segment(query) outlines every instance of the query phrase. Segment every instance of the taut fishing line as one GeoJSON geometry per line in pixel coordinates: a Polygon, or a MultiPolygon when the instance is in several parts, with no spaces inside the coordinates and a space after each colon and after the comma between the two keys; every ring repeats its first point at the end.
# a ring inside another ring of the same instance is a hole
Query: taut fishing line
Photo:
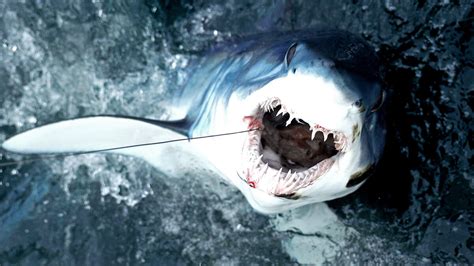
{"type": "Polygon", "coordinates": [[[130,145],[108,148],[86,151],[76,152],[58,153],[52,154],[45,154],[34,156],[34,158],[29,158],[10,162],[0,163],[0,167],[3,167],[17,165],[22,163],[26,163],[49,159],[56,159],[80,155],[111,151],[130,148],[149,146],[178,142],[189,141],[199,139],[211,138],[232,135],[240,134],[255,131],[262,130],[259,128],[244,130],[217,134],[186,138],[174,139],[162,141],[154,142],[143,143],[130,145]]]}

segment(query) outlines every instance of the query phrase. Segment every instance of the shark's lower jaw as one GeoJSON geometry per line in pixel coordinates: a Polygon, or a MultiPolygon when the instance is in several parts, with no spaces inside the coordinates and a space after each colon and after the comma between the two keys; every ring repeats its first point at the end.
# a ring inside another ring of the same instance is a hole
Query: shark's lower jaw
{"type": "Polygon", "coordinates": [[[294,117],[278,99],[271,99],[262,103],[255,114],[244,118],[248,125],[249,129],[260,129],[250,131],[243,149],[243,165],[238,173],[250,187],[263,191],[271,195],[281,197],[293,197],[297,191],[311,185],[320,177],[330,170],[334,163],[347,149],[347,138],[344,134],[316,125],[311,126],[302,119],[294,117]]]}

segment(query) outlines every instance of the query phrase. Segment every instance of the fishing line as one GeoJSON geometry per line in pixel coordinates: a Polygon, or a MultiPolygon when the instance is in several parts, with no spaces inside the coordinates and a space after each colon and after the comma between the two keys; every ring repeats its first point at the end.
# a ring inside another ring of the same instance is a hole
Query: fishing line
{"type": "Polygon", "coordinates": [[[88,154],[111,151],[130,148],[149,146],[171,143],[178,142],[189,141],[198,139],[202,139],[233,135],[262,130],[259,128],[224,133],[208,135],[186,138],[174,139],[162,141],[137,144],[108,148],[87,151],[77,152],[60,153],[52,154],[46,154],[35,156],[34,158],[30,158],[17,161],[10,162],[0,163],[0,167],[3,167],[38,161],[42,160],[63,158],[73,156],[88,154]]]}

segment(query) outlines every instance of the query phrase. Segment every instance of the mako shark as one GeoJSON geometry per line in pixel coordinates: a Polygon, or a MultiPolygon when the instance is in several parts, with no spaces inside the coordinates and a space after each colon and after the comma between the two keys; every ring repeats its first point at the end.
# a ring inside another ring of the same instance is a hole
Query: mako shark
{"type": "Polygon", "coordinates": [[[1,146],[8,151],[25,154],[33,154],[104,151],[118,147],[188,138],[189,141],[147,146],[131,147],[108,151],[142,158],[169,175],[173,175],[180,166],[194,164],[211,168],[240,190],[254,209],[264,213],[277,213],[308,204],[338,198],[357,190],[365,180],[366,173],[374,168],[383,150],[385,135],[383,117],[379,111],[384,99],[384,93],[378,70],[379,66],[375,53],[363,39],[345,31],[335,30],[309,30],[256,36],[237,43],[226,43],[206,54],[194,63],[187,81],[173,99],[171,120],[163,121],[132,117],[110,116],[97,116],[74,119],[41,126],[10,138],[1,146]],[[243,132],[239,134],[224,134],[230,132],[243,132]]]}

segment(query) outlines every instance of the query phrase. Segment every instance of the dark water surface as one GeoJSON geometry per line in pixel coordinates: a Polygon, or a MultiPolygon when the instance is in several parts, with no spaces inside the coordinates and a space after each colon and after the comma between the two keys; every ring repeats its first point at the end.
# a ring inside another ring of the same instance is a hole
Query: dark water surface
{"type": "MultiPolygon", "coordinates": [[[[0,142],[17,133],[50,122],[92,114],[117,114],[159,118],[166,117],[166,98],[185,80],[187,64],[201,52],[227,39],[256,33],[327,26],[345,29],[361,35],[375,48],[384,66],[385,80],[390,97],[387,103],[388,141],[384,157],[374,176],[355,194],[322,205],[312,206],[277,216],[264,216],[253,211],[239,192],[208,172],[194,172],[177,179],[167,177],[140,160],[116,155],[92,155],[23,164],[0,169],[0,265],[77,264],[139,264],[242,263],[332,263],[365,262],[388,263],[474,263],[474,180],[472,168],[474,78],[473,1],[151,1],[18,1],[0,0],[0,142]],[[312,230],[293,230],[301,217],[312,230]]],[[[1,152],[0,162],[18,160],[22,157],[1,152]]]]}

